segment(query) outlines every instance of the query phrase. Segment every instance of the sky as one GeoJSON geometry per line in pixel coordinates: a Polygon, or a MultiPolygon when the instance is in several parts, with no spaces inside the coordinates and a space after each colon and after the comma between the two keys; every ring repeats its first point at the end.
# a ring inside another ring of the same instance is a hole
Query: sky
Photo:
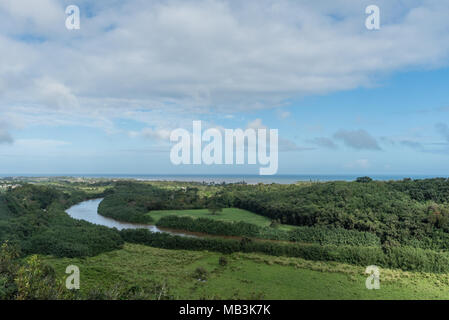
{"type": "Polygon", "coordinates": [[[258,174],[260,165],[173,165],[170,160],[170,132],[180,127],[192,132],[192,121],[201,120],[204,128],[232,129],[261,128],[279,129],[279,174],[400,174],[449,175],[449,2],[437,0],[332,1],[264,0],[229,1],[219,0],[128,1],[108,0],[87,1],[83,0],[0,0],[0,174],[258,174]],[[376,4],[380,9],[380,30],[367,30],[365,7],[376,4]],[[68,30],[65,25],[67,5],[80,7],[80,30],[68,30]]]}

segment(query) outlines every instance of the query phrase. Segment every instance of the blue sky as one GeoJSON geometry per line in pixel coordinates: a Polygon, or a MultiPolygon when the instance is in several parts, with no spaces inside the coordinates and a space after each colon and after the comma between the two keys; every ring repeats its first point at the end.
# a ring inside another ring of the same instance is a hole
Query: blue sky
{"type": "Polygon", "coordinates": [[[192,120],[202,120],[205,128],[239,128],[258,127],[278,129],[280,138],[279,174],[406,174],[449,175],[449,19],[449,4],[438,1],[337,1],[245,1],[192,0],[188,1],[96,1],[94,6],[84,1],[42,1],[38,7],[31,1],[4,0],[0,8],[0,174],[32,173],[39,174],[257,174],[260,166],[192,166],[174,166],[170,161],[169,133],[178,127],[192,131],[192,120]],[[366,31],[364,7],[376,3],[381,9],[381,30],[366,31]],[[79,5],[81,13],[81,29],[69,31],[65,27],[65,7],[69,4],[79,5]]]}

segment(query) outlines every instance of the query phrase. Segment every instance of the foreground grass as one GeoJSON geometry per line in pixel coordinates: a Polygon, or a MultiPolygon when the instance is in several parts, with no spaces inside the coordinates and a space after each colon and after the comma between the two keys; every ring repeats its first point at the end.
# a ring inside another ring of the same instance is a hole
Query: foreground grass
{"type": "Polygon", "coordinates": [[[187,216],[193,218],[206,218],[214,220],[218,220],[230,222],[237,222],[242,221],[260,226],[270,226],[271,220],[263,216],[261,216],[246,210],[235,208],[224,208],[220,213],[213,215],[207,209],[187,210],[159,210],[151,211],[148,215],[152,217],[154,220],[156,222],[163,217],[170,216],[187,216]]]}
{"type": "Polygon", "coordinates": [[[381,290],[366,290],[364,268],[335,263],[312,262],[297,258],[272,257],[259,254],[248,254],[238,253],[227,256],[228,265],[220,266],[218,262],[222,255],[206,251],[200,252],[157,249],[141,245],[125,244],[124,248],[94,257],[82,259],[43,257],[46,262],[53,266],[60,277],[65,277],[65,268],[71,264],[79,266],[81,274],[81,290],[87,292],[95,287],[112,288],[118,284],[151,288],[155,285],[166,286],[173,297],[177,299],[385,299],[449,299],[449,275],[404,272],[396,270],[381,270],[381,290]],[[198,266],[207,269],[207,281],[199,281],[194,274],[198,266]]]}

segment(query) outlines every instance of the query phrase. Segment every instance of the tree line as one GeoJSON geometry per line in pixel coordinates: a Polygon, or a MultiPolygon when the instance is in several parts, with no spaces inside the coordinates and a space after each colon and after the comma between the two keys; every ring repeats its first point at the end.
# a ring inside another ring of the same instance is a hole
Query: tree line
{"type": "Polygon", "coordinates": [[[203,218],[194,219],[190,217],[168,216],[160,219],[156,225],[159,227],[197,232],[214,235],[235,236],[264,239],[308,243],[361,246],[380,246],[380,240],[375,234],[353,230],[346,230],[341,228],[321,227],[317,226],[305,227],[300,227],[290,230],[284,230],[274,227],[262,227],[252,224],[244,222],[228,222],[203,218]]]}

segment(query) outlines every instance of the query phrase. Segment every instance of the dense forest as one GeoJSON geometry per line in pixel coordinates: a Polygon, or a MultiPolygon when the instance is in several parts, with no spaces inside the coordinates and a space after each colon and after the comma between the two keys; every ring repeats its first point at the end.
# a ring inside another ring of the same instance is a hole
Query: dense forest
{"type": "Polygon", "coordinates": [[[123,181],[116,184],[113,193],[106,196],[99,206],[98,212],[102,215],[121,221],[125,221],[135,223],[149,223],[153,222],[152,217],[146,214],[152,210],[177,209],[192,209],[203,208],[206,204],[206,199],[199,197],[197,188],[187,187],[184,189],[174,189],[176,190],[158,188],[147,184],[123,181]]]}
{"type": "Polygon", "coordinates": [[[118,231],[71,218],[63,210],[76,203],[89,198],[89,196],[77,190],[69,190],[65,192],[46,186],[37,186],[29,184],[0,195],[0,243],[8,240],[11,244],[18,245],[24,254],[32,254],[36,253],[70,257],[81,256],[93,256],[102,252],[119,248],[123,243],[118,231]]]}
{"type": "MultiPolygon", "coordinates": [[[[291,185],[265,184],[252,185],[240,184],[229,184],[214,188],[215,192],[206,196],[196,188],[179,188],[165,189],[143,183],[131,182],[120,182],[101,204],[99,212],[103,215],[130,222],[152,222],[151,210],[208,208],[211,204],[221,207],[233,207],[247,210],[269,218],[273,221],[273,225],[282,224],[314,228],[330,235],[341,234],[339,241],[345,242],[349,234],[345,231],[361,232],[357,237],[366,237],[366,233],[372,235],[375,243],[377,238],[385,248],[401,245],[405,245],[427,249],[445,250],[449,249],[449,180],[444,178],[420,180],[405,179],[401,181],[373,181],[367,176],[351,182],[300,183],[291,185]]],[[[161,227],[180,228],[181,224],[186,224],[182,229],[202,232],[206,230],[213,234],[255,236],[270,239],[295,240],[291,234],[266,228],[262,230],[242,224],[222,227],[218,224],[203,220],[193,222],[187,219],[180,221],[173,218],[159,221],[161,227]]],[[[304,228],[302,233],[311,233],[304,228]]],[[[298,241],[304,239],[297,235],[298,241]]]]}
{"type": "Polygon", "coordinates": [[[449,198],[449,179],[414,180],[406,179],[402,181],[372,181],[368,179],[359,179],[354,182],[338,182],[316,183],[305,185],[257,185],[253,186],[233,185],[228,185],[216,195],[225,206],[233,206],[251,211],[282,223],[300,226],[324,226],[373,233],[380,237],[383,244],[387,246],[392,246],[401,244],[434,249],[449,249],[449,207],[447,202],[449,198]]]}

